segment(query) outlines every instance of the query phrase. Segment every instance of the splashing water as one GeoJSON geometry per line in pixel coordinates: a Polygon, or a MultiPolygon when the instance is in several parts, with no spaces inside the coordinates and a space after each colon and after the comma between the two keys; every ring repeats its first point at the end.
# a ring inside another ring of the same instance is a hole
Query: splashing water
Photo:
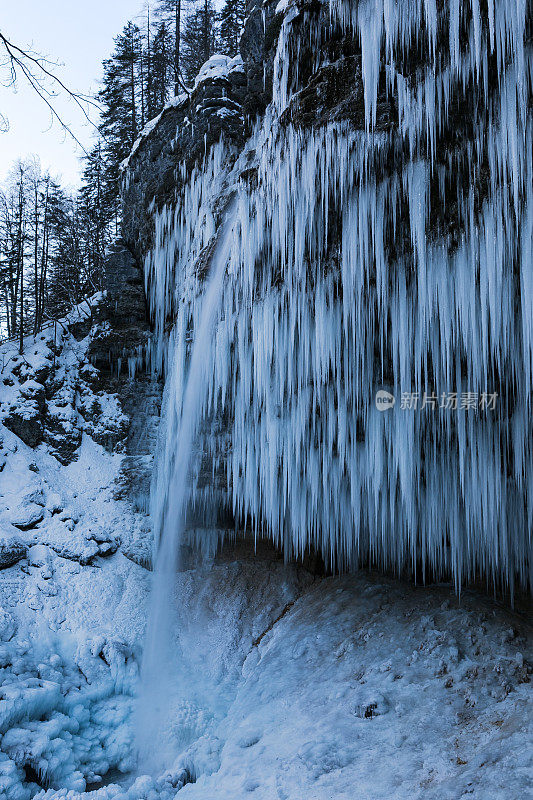
{"type": "Polygon", "coordinates": [[[179,568],[189,490],[189,474],[193,459],[193,448],[204,404],[214,324],[220,302],[223,279],[231,251],[234,233],[235,204],[230,201],[213,251],[207,285],[201,300],[201,312],[194,328],[194,336],[185,388],[180,406],[176,407],[176,399],[182,396],[176,392],[176,382],[183,382],[184,363],[177,357],[177,347],[167,377],[165,419],[162,428],[165,441],[172,440],[172,456],[164,494],[155,496],[156,547],[151,604],[142,668],[142,681],[138,712],[138,750],[142,768],[151,771],[167,766],[177,747],[187,745],[183,726],[177,741],[172,735],[173,721],[170,715],[180,701],[190,702],[201,685],[193,675],[187,674],[187,667],[177,641],[176,573],[179,568]]]}

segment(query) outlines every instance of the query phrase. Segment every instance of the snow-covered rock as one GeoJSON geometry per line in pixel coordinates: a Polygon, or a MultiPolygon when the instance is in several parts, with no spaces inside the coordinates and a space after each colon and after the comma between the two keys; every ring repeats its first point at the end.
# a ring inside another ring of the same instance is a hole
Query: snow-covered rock
{"type": "Polygon", "coordinates": [[[24,443],[33,448],[39,445],[43,438],[43,428],[41,412],[36,402],[32,400],[22,399],[15,405],[11,405],[6,415],[3,420],[4,425],[18,436],[24,443]]]}
{"type": "Polygon", "coordinates": [[[232,58],[226,55],[220,54],[213,54],[202,66],[195,80],[194,89],[198,88],[198,86],[207,81],[211,81],[227,79],[230,74],[239,72],[244,74],[244,67],[242,59],[239,55],[232,58]]]}
{"type": "Polygon", "coordinates": [[[14,533],[10,533],[3,525],[0,531],[0,569],[3,569],[16,563],[26,556],[27,548],[21,538],[14,533]]]}
{"type": "Polygon", "coordinates": [[[44,545],[35,545],[29,548],[27,555],[29,566],[42,567],[49,565],[52,559],[52,553],[50,549],[44,545]]]}

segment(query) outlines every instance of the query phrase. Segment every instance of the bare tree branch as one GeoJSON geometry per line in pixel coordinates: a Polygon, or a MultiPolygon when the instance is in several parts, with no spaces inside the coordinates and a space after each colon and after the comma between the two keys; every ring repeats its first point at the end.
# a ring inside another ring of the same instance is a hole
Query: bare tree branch
{"type": "MultiPolygon", "coordinates": [[[[46,87],[46,81],[57,87],[69,97],[78,107],[87,121],[97,130],[99,129],[89,116],[88,107],[92,107],[99,110],[99,106],[92,98],[72,90],[50,69],[58,64],[36,54],[22,49],[6,38],[0,30],[0,45],[4,48],[7,58],[2,65],[9,70],[9,78],[6,85],[15,85],[17,80],[17,70],[21,72],[27,82],[49,109],[52,116],[60,125],[74,140],[86,155],[88,154],[85,148],[68,125],[59,114],[53,105],[52,98],[57,97],[59,93],[46,87]]],[[[0,114],[0,131],[7,121],[0,114]]]]}

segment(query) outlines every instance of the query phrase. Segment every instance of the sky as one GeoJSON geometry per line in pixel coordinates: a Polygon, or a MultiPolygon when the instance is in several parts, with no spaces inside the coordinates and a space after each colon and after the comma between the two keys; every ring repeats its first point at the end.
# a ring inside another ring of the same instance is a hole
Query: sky
{"type": "MultiPolygon", "coordinates": [[[[29,47],[63,66],[53,69],[70,89],[85,94],[94,93],[102,76],[101,61],[112,53],[113,39],[120,32],[128,19],[139,19],[146,4],[143,0],[21,0],[0,0],[0,29],[5,37],[22,48],[29,47]]],[[[49,169],[53,177],[60,179],[64,186],[77,187],[79,183],[81,150],[56,122],[51,123],[51,116],[42,100],[19,79],[17,91],[0,84],[0,113],[9,120],[9,132],[0,134],[0,182],[4,180],[13,162],[17,159],[36,154],[40,159],[43,170],[49,169]]],[[[54,100],[59,114],[71,126],[77,137],[87,149],[92,145],[94,130],[84,119],[82,114],[72,101],[60,96],[54,100]]],[[[92,115],[96,121],[96,113],[94,109],[92,115]]]]}

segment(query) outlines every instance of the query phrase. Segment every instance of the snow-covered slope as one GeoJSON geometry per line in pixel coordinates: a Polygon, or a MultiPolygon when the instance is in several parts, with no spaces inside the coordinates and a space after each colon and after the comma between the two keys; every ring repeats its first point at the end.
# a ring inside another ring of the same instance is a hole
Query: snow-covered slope
{"type": "Polygon", "coordinates": [[[117,550],[146,525],[146,519],[113,496],[123,457],[121,443],[128,425],[116,396],[97,388],[98,373],[88,362],[88,348],[100,329],[92,318],[102,298],[97,296],[36,337],[27,337],[22,357],[13,341],[0,345],[1,380],[0,385],[0,471],[0,614],[0,798],[24,800],[48,784],[82,789],[112,767],[128,771],[133,767],[131,725],[132,695],[137,673],[134,651],[144,631],[143,605],[148,589],[147,572],[117,550]]]}

